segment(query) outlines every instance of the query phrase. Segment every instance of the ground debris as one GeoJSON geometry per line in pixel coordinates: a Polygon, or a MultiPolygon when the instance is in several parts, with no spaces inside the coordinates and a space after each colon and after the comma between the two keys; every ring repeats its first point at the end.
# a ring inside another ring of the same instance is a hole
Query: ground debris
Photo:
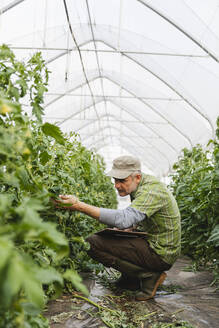
{"type": "Polygon", "coordinates": [[[65,321],[71,317],[75,315],[75,313],[71,311],[72,312],[63,312],[57,315],[51,317],[50,320],[52,322],[57,323],[61,323],[65,321]]]}
{"type": "Polygon", "coordinates": [[[50,318],[51,328],[144,328],[213,328],[217,327],[218,319],[218,305],[219,299],[217,293],[212,293],[212,289],[209,285],[208,273],[198,272],[194,274],[185,273],[181,268],[187,264],[187,261],[181,259],[176,264],[168,273],[169,279],[167,279],[166,285],[161,288],[154,299],[143,302],[135,302],[133,295],[130,291],[116,289],[114,281],[118,278],[118,273],[110,272],[100,278],[96,276],[92,278],[91,288],[89,288],[89,281],[85,281],[90,293],[89,298],[74,293],[61,298],[61,301],[53,301],[48,304],[47,318],[50,318]],[[206,280],[206,288],[203,288],[204,282],[206,280]]]}

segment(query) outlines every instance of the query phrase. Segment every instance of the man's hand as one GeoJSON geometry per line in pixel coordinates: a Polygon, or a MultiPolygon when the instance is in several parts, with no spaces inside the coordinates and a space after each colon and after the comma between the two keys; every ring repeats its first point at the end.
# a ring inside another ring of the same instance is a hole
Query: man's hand
{"type": "Polygon", "coordinates": [[[57,208],[61,208],[73,210],[77,208],[74,207],[78,204],[79,201],[77,197],[73,195],[59,195],[59,198],[61,199],[55,200],[54,199],[54,204],[55,204],[57,208]]]}
{"type": "Polygon", "coordinates": [[[132,226],[131,228],[128,228],[124,229],[124,231],[129,232],[131,232],[135,230],[132,226]]]}
{"type": "Polygon", "coordinates": [[[76,196],[72,195],[59,195],[59,199],[55,200],[54,199],[52,200],[56,207],[60,209],[66,209],[80,212],[90,216],[95,219],[99,220],[100,214],[100,208],[87,204],[79,200],[76,196]]]}
{"type": "Polygon", "coordinates": [[[112,229],[120,231],[121,230],[127,232],[131,232],[135,230],[134,227],[127,228],[125,229],[120,229],[115,227],[112,229]]]}

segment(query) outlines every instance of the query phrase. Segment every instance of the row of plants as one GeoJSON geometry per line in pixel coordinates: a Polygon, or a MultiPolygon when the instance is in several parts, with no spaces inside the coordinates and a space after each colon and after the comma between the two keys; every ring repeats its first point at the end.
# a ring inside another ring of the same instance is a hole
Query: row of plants
{"type": "Polygon", "coordinates": [[[219,191],[219,117],[217,123],[216,136],[214,140],[210,140],[205,148],[200,145],[197,145],[191,149],[183,149],[182,154],[177,162],[173,167],[172,182],[170,186],[175,196],[181,213],[182,221],[182,253],[189,256],[193,259],[193,268],[197,269],[201,267],[206,267],[210,269],[214,272],[214,282],[217,286],[219,282],[219,191]]]}
{"type": "Polygon", "coordinates": [[[104,175],[104,164],[101,157],[83,147],[77,135],[72,134],[66,137],[57,126],[42,121],[44,94],[47,90],[49,73],[40,54],[36,53],[32,58],[25,63],[16,59],[13,53],[7,46],[3,45],[0,49],[0,254],[0,327],[9,328],[18,327],[27,328],[48,327],[48,321],[41,314],[48,299],[52,297],[56,297],[64,290],[78,289],[86,295],[87,291],[78,273],[82,270],[98,269],[98,265],[89,258],[86,251],[89,247],[85,240],[88,235],[101,228],[99,222],[79,213],[56,209],[50,199],[62,194],[75,194],[82,200],[97,206],[115,208],[117,204],[115,191],[109,178],[104,175]],[[27,103],[32,110],[31,120],[23,109],[22,102],[27,103]]]}

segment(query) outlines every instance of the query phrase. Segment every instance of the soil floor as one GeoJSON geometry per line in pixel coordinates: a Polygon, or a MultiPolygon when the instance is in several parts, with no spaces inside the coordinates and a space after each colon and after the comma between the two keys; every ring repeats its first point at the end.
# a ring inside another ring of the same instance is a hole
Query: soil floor
{"type": "Polygon", "coordinates": [[[213,279],[212,275],[208,271],[194,272],[187,271],[192,262],[187,258],[180,258],[167,273],[167,277],[163,285],[156,295],[154,299],[143,302],[135,302],[129,293],[125,294],[120,290],[119,292],[111,287],[112,285],[100,282],[99,278],[85,278],[84,281],[90,292],[89,300],[95,304],[92,304],[81,298],[73,295],[65,295],[58,299],[49,302],[47,310],[45,314],[49,319],[51,328],[89,328],[118,327],[131,328],[162,327],[162,323],[166,323],[166,327],[174,327],[170,324],[180,320],[186,321],[196,328],[215,328],[219,327],[219,291],[215,291],[216,288],[209,286],[213,279]],[[102,309],[114,309],[111,311],[106,311],[102,309]],[[100,304],[100,309],[95,305],[100,304]],[[155,323],[160,323],[155,326],[155,323]]]}

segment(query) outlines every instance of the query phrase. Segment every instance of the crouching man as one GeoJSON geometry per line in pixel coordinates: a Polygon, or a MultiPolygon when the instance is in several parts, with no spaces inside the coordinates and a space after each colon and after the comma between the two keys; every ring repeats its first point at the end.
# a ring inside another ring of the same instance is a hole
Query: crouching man
{"type": "Polygon", "coordinates": [[[114,160],[112,170],[107,174],[114,178],[116,188],[120,196],[130,195],[131,203],[127,208],[120,210],[101,208],[90,205],[80,201],[73,195],[60,195],[60,199],[57,203],[67,204],[72,203],[66,209],[71,210],[75,210],[86,214],[109,226],[128,231],[136,230],[145,232],[145,234],[133,236],[114,234],[95,234],[86,239],[90,244],[90,249],[88,253],[92,258],[100,262],[105,266],[114,268],[122,273],[121,277],[118,282],[119,287],[130,289],[136,289],[136,300],[142,301],[152,298],[156,293],[157,288],[164,280],[166,276],[165,271],[169,270],[179,255],[181,246],[181,232],[180,215],[177,204],[173,196],[166,186],[153,176],[145,174],[141,172],[141,165],[139,160],[130,156],[120,156],[114,160]]]}

